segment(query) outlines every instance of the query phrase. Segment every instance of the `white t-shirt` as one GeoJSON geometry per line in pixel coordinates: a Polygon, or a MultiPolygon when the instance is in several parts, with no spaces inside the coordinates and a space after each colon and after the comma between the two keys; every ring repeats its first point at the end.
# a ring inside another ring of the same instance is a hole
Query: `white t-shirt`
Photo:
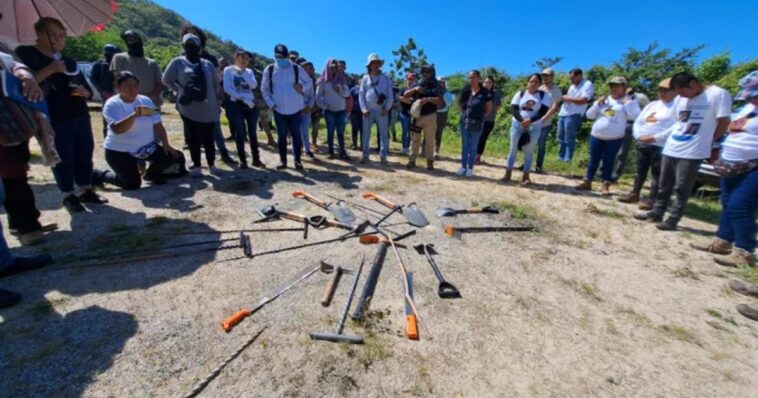
{"type": "Polygon", "coordinates": [[[103,108],[103,115],[108,126],[107,133],[104,143],[104,147],[110,150],[131,153],[137,152],[142,147],[156,141],[153,126],[161,122],[160,114],[157,112],[150,116],[141,116],[137,118],[129,130],[120,134],[116,134],[111,127],[115,123],[123,120],[133,113],[137,106],[156,108],[152,101],[147,97],[139,94],[133,103],[125,103],[118,94],[108,99],[103,108]]]}
{"type": "Polygon", "coordinates": [[[627,121],[633,121],[639,115],[640,111],[639,104],[634,100],[626,96],[617,99],[607,96],[601,105],[596,100],[587,112],[587,117],[594,120],[591,135],[602,140],[614,140],[624,138],[627,121]]]}
{"type": "MultiPolygon", "coordinates": [[[[523,120],[534,118],[538,113],[543,105],[549,108],[552,104],[552,100],[549,94],[543,91],[538,91],[533,94],[526,90],[518,91],[512,98],[511,105],[518,105],[520,114],[523,120]]],[[[542,122],[538,120],[532,123],[533,126],[540,126],[542,122]]],[[[518,122],[514,117],[512,119],[514,123],[518,122]]]]}
{"type": "MultiPolygon", "coordinates": [[[[566,95],[570,97],[592,99],[594,95],[594,85],[589,81],[584,79],[577,85],[571,85],[566,95]]],[[[587,108],[588,104],[579,105],[564,100],[559,113],[559,116],[567,116],[577,114],[583,114],[587,108]]]]}
{"type": "Polygon", "coordinates": [[[255,99],[252,92],[253,89],[257,88],[258,84],[250,68],[246,68],[242,71],[235,66],[229,66],[224,69],[223,76],[223,86],[224,92],[234,100],[238,100],[244,102],[251,108],[255,106],[255,99]]]}
{"type": "Polygon", "coordinates": [[[758,110],[753,104],[747,104],[734,118],[732,125],[738,127],[730,130],[728,135],[722,144],[721,158],[728,161],[740,162],[758,159],[758,110]]]}
{"type": "Polygon", "coordinates": [[[656,135],[656,139],[668,135],[664,147],[663,154],[667,156],[686,159],[706,159],[710,157],[718,117],[730,117],[731,113],[732,100],[730,94],[725,90],[716,86],[709,86],[700,94],[693,98],[676,97],[674,109],[677,120],[669,131],[656,135]]]}
{"type": "MultiPolygon", "coordinates": [[[[638,139],[642,136],[651,135],[656,135],[671,128],[676,121],[674,113],[674,106],[675,102],[673,100],[667,103],[657,100],[647,104],[636,119],[633,128],[634,139],[638,139]]],[[[662,147],[663,143],[656,142],[654,145],[662,147]]]]}

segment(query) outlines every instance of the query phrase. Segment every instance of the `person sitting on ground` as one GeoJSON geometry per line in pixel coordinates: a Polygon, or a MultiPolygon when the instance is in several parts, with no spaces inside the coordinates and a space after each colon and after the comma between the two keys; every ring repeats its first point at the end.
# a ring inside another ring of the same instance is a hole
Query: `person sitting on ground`
{"type": "Polygon", "coordinates": [[[675,231],[679,221],[683,217],[687,202],[693,190],[697,174],[704,159],[710,159],[713,140],[719,140],[729,126],[732,102],[731,95],[725,90],[715,85],[705,86],[692,73],[682,72],[674,75],[671,79],[670,85],[679,97],[675,101],[674,110],[677,120],[671,128],[654,135],[640,136],[639,142],[651,144],[655,142],[664,143],[659,189],[653,209],[647,212],[634,215],[636,219],[655,222],[658,229],[668,231],[675,231]],[[669,209],[669,202],[673,192],[677,195],[669,209]],[[670,217],[662,221],[667,209],[670,217]]]}
{"type": "Polygon", "coordinates": [[[191,161],[190,173],[193,178],[202,178],[201,157],[203,147],[209,170],[213,173],[219,172],[215,165],[215,155],[214,138],[215,128],[220,116],[220,107],[216,89],[219,85],[215,67],[207,60],[200,57],[201,49],[201,43],[199,37],[188,32],[182,39],[185,55],[177,57],[171,60],[164,73],[162,80],[164,85],[177,93],[177,107],[183,122],[185,139],[190,151],[191,161]]]}
{"type": "Polygon", "coordinates": [[[343,73],[339,69],[339,64],[336,59],[330,58],[327,62],[321,75],[317,81],[316,98],[316,102],[323,112],[327,127],[327,143],[329,158],[334,158],[334,134],[336,130],[339,149],[339,157],[344,160],[349,160],[345,146],[345,137],[344,137],[346,121],[346,100],[350,95],[350,91],[345,81],[343,73]]]}
{"type": "Polygon", "coordinates": [[[587,112],[587,117],[594,121],[589,142],[590,152],[590,159],[586,175],[583,182],[577,186],[577,190],[589,191],[596,172],[602,161],[602,173],[603,183],[601,191],[602,195],[609,196],[615,158],[623,142],[627,121],[633,121],[640,113],[639,104],[626,95],[627,80],[623,77],[617,76],[609,79],[610,95],[601,97],[595,101],[587,112]]]}
{"type": "Polygon", "coordinates": [[[245,151],[245,141],[247,137],[250,141],[253,167],[265,168],[265,165],[261,162],[257,134],[257,127],[259,112],[256,106],[253,91],[257,87],[258,83],[251,69],[247,67],[252,58],[252,54],[245,50],[238,49],[235,54],[235,60],[234,65],[227,66],[224,70],[223,83],[223,90],[229,98],[227,105],[227,110],[231,129],[235,132],[235,139],[241,169],[248,169],[247,159],[245,151]]]}
{"type": "Polygon", "coordinates": [[[423,79],[415,88],[405,91],[404,96],[412,95],[414,99],[414,106],[420,106],[420,111],[415,115],[410,128],[412,132],[411,137],[411,150],[407,167],[411,169],[415,167],[415,161],[419,153],[422,137],[424,142],[423,156],[426,158],[428,170],[433,170],[434,166],[434,153],[436,146],[435,141],[437,117],[436,114],[438,107],[444,104],[444,95],[436,78],[435,68],[432,66],[422,66],[421,70],[423,79]]]}
{"type": "MultiPolygon", "coordinates": [[[[623,203],[635,203],[640,201],[640,194],[648,173],[648,168],[651,172],[651,176],[649,197],[641,202],[639,206],[639,210],[651,210],[658,191],[658,184],[660,175],[662,144],[658,143],[648,144],[637,142],[637,170],[633,187],[630,193],[618,199],[623,203]]],[[[635,121],[633,127],[634,138],[638,139],[645,135],[654,135],[671,127],[675,122],[675,116],[673,112],[674,99],[676,95],[670,87],[670,79],[665,79],[658,86],[659,99],[648,104],[642,111],[635,121]]]]}
{"type": "Polygon", "coordinates": [[[373,53],[368,56],[366,67],[368,72],[361,78],[360,87],[359,104],[363,115],[362,138],[362,156],[360,163],[365,163],[369,161],[371,126],[376,122],[378,133],[378,140],[381,144],[380,151],[380,162],[386,165],[389,148],[388,121],[389,110],[392,106],[392,83],[388,76],[381,71],[384,61],[377,54],[373,53]]]}
{"type": "Polygon", "coordinates": [[[492,94],[493,107],[491,111],[485,116],[483,132],[479,138],[479,141],[477,145],[477,151],[476,164],[478,165],[482,163],[481,158],[486,148],[486,143],[489,136],[495,127],[496,117],[502,103],[502,99],[500,93],[496,90],[495,85],[494,78],[490,76],[487,76],[484,81],[484,87],[492,94]]]}
{"type": "Polygon", "coordinates": [[[486,115],[490,113],[494,107],[492,93],[481,84],[481,73],[477,70],[471,70],[467,76],[469,83],[461,92],[458,103],[460,111],[460,129],[462,141],[461,154],[461,166],[456,175],[465,175],[472,178],[476,157],[476,153],[480,137],[484,128],[484,122],[486,115]]]}
{"type": "Polygon", "coordinates": [[[35,46],[21,46],[15,51],[23,63],[35,72],[36,79],[45,93],[51,122],[55,133],[55,147],[62,161],[53,167],[53,172],[58,188],[63,194],[63,205],[71,213],[86,211],[82,203],[102,204],[107,203],[106,199],[95,193],[91,181],[93,166],[94,140],[87,102],[92,96],[92,92],[83,74],[79,69],[75,60],[61,54],[65,47],[66,29],[60,20],[44,16],[33,26],[38,39],[35,46]],[[82,193],[75,195],[75,187],[82,193]]]}
{"type": "Polygon", "coordinates": [[[510,181],[512,172],[519,149],[523,150],[524,158],[522,184],[526,185],[531,183],[530,173],[534,147],[540,138],[542,118],[549,111],[552,100],[549,94],[539,89],[542,82],[542,74],[536,73],[530,76],[525,90],[521,90],[514,95],[511,102],[511,112],[512,116],[510,138],[510,152],[506,164],[506,171],[502,181],[510,181]]]}
{"type": "Polygon", "coordinates": [[[174,163],[170,158],[177,158],[182,155],[170,145],[166,131],[161,122],[161,116],[150,99],[146,96],[139,94],[139,80],[133,73],[126,71],[120,73],[116,78],[116,87],[118,94],[110,98],[104,106],[103,115],[107,122],[108,134],[104,142],[105,160],[113,171],[94,170],[93,181],[99,185],[108,183],[126,190],[140,189],[142,180],[139,168],[140,162],[148,162],[149,166],[144,175],[145,180],[154,184],[161,184],[166,182],[161,175],[163,171],[174,163]]]}

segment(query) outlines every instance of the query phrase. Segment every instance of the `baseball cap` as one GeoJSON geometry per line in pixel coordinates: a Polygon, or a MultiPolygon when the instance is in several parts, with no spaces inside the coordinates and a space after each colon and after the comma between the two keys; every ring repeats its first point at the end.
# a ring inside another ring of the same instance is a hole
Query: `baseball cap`
{"type": "Polygon", "coordinates": [[[555,74],[553,69],[551,68],[546,68],[540,73],[543,75],[553,75],[555,74]]]}
{"type": "Polygon", "coordinates": [[[670,78],[666,78],[659,83],[658,88],[671,89],[671,88],[670,84],[671,80],[670,78]]]}
{"type": "Polygon", "coordinates": [[[242,49],[237,49],[235,52],[235,56],[243,55],[247,55],[252,58],[252,53],[249,52],[249,51],[242,49]]]}
{"type": "Polygon", "coordinates": [[[115,54],[121,52],[121,50],[118,46],[111,44],[106,44],[103,48],[103,52],[106,54],[115,54]]]}
{"type": "Polygon", "coordinates": [[[756,70],[743,77],[739,82],[739,91],[735,98],[737,100],[747,100],[752,98],[758,96],[758,70],[756,70]]]}
{"type": "Polygon", "coordinates": [[[620,76],[614,76],[616,77],[612,77],[608,82],[608,84],[620,84],[627,85],[627,81],[624,77],[620,76]]]}
{"type": "Polygon", "coordinates": [[[276,57],[284,58],[288,58],[289,56],[289,51],[286,45],[282,44],[277,44],[274,49],[274,53],[276,57]]]}
{"type": "Polygon", "coordinates": [[[195,45],[200,46],[201,44],[200,38],[196,35],[190,33],[186,33],[182,38],[182,44],[186,44],[188,41],[192,41],[195,45]]]}

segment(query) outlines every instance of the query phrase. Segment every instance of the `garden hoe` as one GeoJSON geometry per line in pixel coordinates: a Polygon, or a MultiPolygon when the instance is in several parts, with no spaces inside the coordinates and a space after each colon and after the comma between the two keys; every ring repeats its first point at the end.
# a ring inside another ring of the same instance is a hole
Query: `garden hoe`
{"type": "Polygon", "coordinates": [[[360,336],[342,334],[347,315],[351,305],[364,264],[365,256],[364,256],[358,269],[355,273],[352,287],[350,291],[336,330],[335,333],[323,333],[313,332],[309,334],[312,340],[321,340],[335,342],[344,342],[354,344],[362,344],[364,339],[360,336]]]}

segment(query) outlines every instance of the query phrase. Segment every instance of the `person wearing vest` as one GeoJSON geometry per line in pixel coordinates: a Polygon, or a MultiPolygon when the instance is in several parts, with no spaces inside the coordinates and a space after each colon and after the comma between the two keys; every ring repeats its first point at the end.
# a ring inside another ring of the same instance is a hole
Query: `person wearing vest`
{"type": "Polygon", "coordinates": [[[414,88],[405,92],[404,95],[411,95],[414,99],[414,104],[412,107],[411,112],[413,119],[411,126],[411,150],[408,163],[407,168],[411,169],[415,167],[415,161],[421,146],[422,136],[424,143],[424,156],[426,160],[428,170],[433,170],[434,164],[435,139],[437,118],[436,114],[438,107],[444,104],[443,93],[436,78],[434,66],[424,66],[421,68],[422,74],[422,81],[414,88]],[[413,106],[420,108],[417,115],[413,115],[413,106]]]}

